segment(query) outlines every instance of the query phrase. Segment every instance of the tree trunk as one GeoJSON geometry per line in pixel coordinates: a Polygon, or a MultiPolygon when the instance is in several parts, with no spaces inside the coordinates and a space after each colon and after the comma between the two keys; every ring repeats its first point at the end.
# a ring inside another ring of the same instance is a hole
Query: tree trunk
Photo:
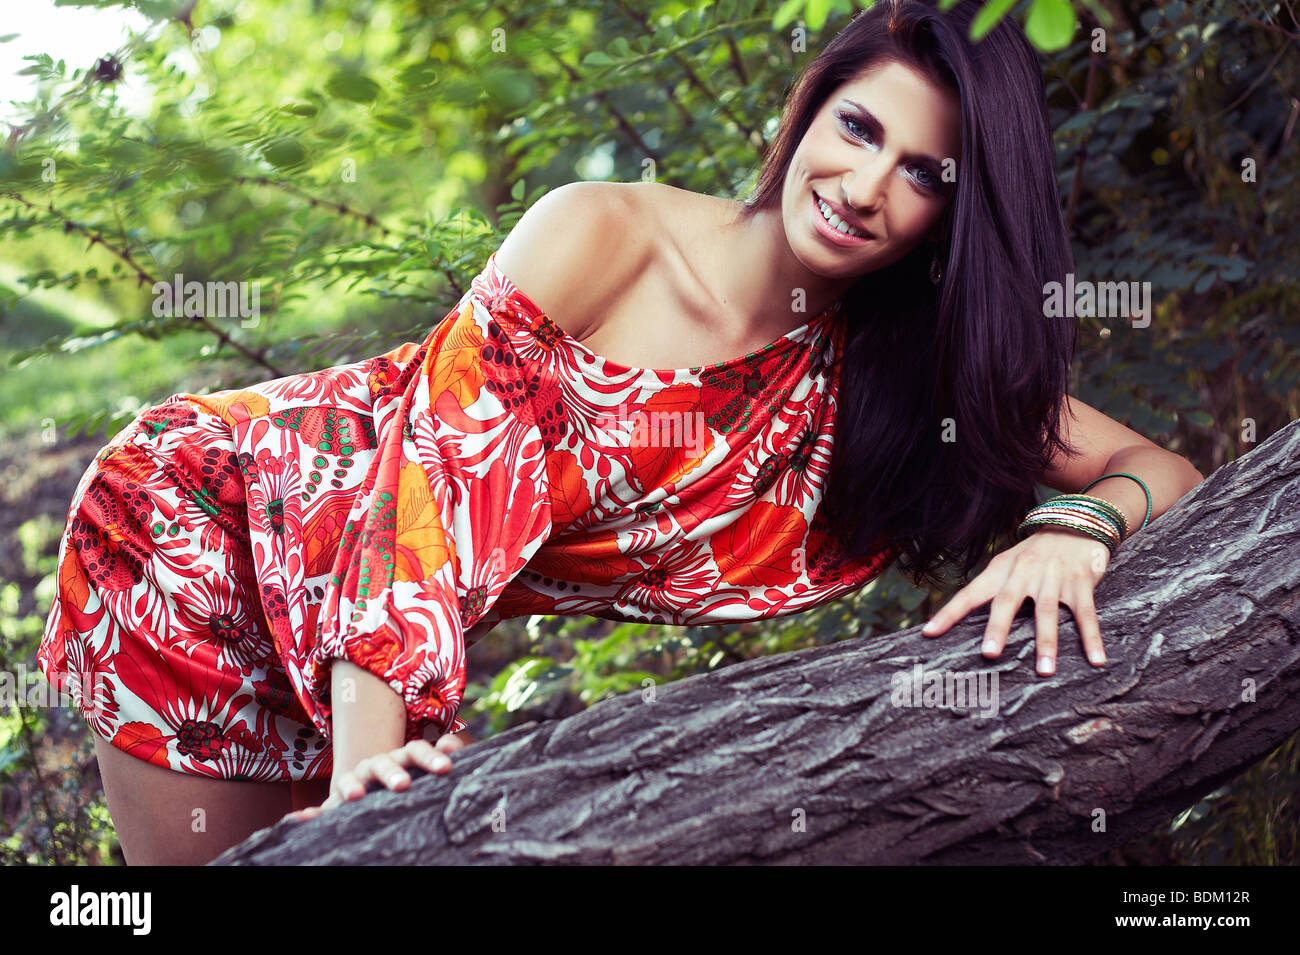
{"type": "Polygon", "coordinates": [[[1085,661],[1070,611],[1062,607],[1057,674],[1044,679],[1034,674],[1034,622],[1026,604],[999,661],[986,661],[977,650],[989,612],[987,604],[933,641],[915,629],[748,661],[647,691],[622,695],[562,720],[516,727],[453,756],[453,770],[443,777],[416,772],[407,792],[376,791],[306,823],[280,822],[225,853],[212,864],[670,863],[733,864],[1081,863],[1148,832],[1267,755],[1300,727],[1300,422],[1293,422],[1245,457],[1223,467],[1120,549],[1095,594],[1109,662],[1097,670],[1085,661]],[[985,678],[996,706],[914,706],[909,680],[922,666],[927,675],[985,678]]]}

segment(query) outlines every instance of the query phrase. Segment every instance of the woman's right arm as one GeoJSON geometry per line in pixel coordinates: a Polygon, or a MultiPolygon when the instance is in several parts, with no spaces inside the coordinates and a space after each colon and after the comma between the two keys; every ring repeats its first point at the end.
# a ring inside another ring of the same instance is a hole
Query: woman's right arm
{"type": "Polygon", "coordinates": [[[469,745],[468,733],[445,735],[435,744],[421,738],[404,743],[407,713],[402,698],[381,678],[343,658],[335,658],[331,664],[331,688],[333,735],[333,769],[328,797],[324,803],[289,813],[286,818],[304,821],[345,802],[363,796],[370,781],[378,781],[391,790],[404,790],[411,782],[405,767],[415,766],[436,774],[450,771],[451,763],[447,755],[469,745]]]}
{"type": "Polygon", "coordinates": [[[362,759],[381,753],[388,753],[403,746],[406,716],[403,700],[383,679],[347,660],[340,658],[331,663],[331,696],[332,706],[334,779],[353,770],[362,759]]]}

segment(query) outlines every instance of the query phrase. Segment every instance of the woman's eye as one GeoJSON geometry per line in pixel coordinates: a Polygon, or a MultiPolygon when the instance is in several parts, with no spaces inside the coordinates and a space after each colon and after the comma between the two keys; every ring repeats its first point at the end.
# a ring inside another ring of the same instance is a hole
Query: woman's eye
{"type": "Polygon", "coordinates": [[[916,176],[918,183],[927,188],[933,188],[936,184],[932,172],[928,169],[923,167],[916,170],[916,176]]]}
{"type": "Polygon", "coordinates": [[[840,114],[840,120],[842,125],[850,135],[860,139],[865,139],[865,127],[859,121],[852,117],[845,114],[840,114]],[[857,132],[853,127],[861,129],[862,133],[857,132]]]}

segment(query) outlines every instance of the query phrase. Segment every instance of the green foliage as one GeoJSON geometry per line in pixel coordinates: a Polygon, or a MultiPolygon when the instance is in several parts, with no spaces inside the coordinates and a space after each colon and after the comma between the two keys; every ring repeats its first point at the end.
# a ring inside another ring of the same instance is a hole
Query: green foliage
{"type": "Polygon", "coordinates": [[[627,692],[711,671],[741,660],[809,648],[856,636],[865,637],[919,624],[929,594],[912,586],[898,571],[891,568],[856,592],[830,604],[800,614],[743,624],[675,627],[621,622],[610,626],[587,617],[538,616],[527,619],[523,644],[515,649],[515,660],[499,672],[488,685],[468,694],[462,714],[467,721],[483,719],[493,734],[527,719],[527,710],[573,710],[627,692]]]}
{"type": "Polygon", "coordinates": [[[0,585],[0,673],[10,675],[19,696],[12,706],[8,700],[0,703],[0,791],[17,795],[17,816],[0,819],[0,865],[31,864],[88,865],[110,864],[119,850],[102,792],[80,769],[92,763],[93,745],[84,725],[78,726],[68,741],[52,745],[54,723],[80,719],[73,711],[30,705],[24,691],[30,688],[16,677],[35,674],[34,657],[45,620],[39,615],[19,614],[19,589],[15,583],[0,585]]]}
{"type": "MultiPolygon", "coordinates": [[[[266,0],[193,6],[184,0],[132,0],[155,24],[115,53],[116,64],[154,98],[129,108],[111,64],[76,64],[37,54],[24,72],[40,80],[25,123],[0,151],[0,358],[0,428],[10,435],[52,429],[60,445],[79,433],[110,435],[142,408],[176,391],[212,391],[357,360],[427,336],[526,209],[549,189],[574,179],[653,179],[694,191],[739,198],[753,183],[793,75],[863,5],[844,0],[517,3],[486,5],[423,0],[266,0]],[[185,279],[258,283],[261,313],[252,325],[232,316],[155,314],[153,284],[185,279]],[[807,53],[794,43],[797,26],[809,32],[807,53]]],[[[1138,9],[1092,0],[989,0],[975,32],[1011,15],[1043,54],[1062,206],[1067,209],[1079,278],[1152,283],[1150,326],[1084,317],[1074,395],[1211,471],[1300,414],[1295,250],[1300,247],[1292,95],[1285,85],[1297,55],[1276,10],[1215,0],[1138,9]]],[[[496,731],[537,714],[562,715],[607,697],[768,654],[891,632],[923,621],[951,594],[916,590],[892,569],[853,596],[793,617],[725,627],[653,627],[577,618],[540,618],[523,625],[515,659],[470,693],[465,715],[496,731]]],[[[110,860],[111,837],[101,801],[59,799],[80,791],[75,775],[58,776],[42,747],[52,716],[40,710],[0,715],[0,782],[22,787],[28,812],[2,850],[12,860],[110,860]]],[[[48,516],[18,531],[25,587],[1,612],[6,667],[35,655],[59,530],[48,516]]],[[[1294,845],[1275,838],[1272,859],[1294,861],[1294,845]]],[[[63,6],[118,6],[108,0],[88,0],[63,6]]]]}

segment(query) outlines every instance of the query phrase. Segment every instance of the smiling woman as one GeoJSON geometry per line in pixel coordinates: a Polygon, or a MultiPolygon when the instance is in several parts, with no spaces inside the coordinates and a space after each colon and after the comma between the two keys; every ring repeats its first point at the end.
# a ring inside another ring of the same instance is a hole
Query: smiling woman
{"type": "Polygon", "coordinates": [[[967,38],[977,1],[940,13],[931,3],[878,2],[853,20],[803,72],[786,103],[781,127],[744,214],[755,220],[780,215],[794,259],[812,275],[810,296],[843,295],[848,325],[828,504],[850,552],[885,533],[903,548],[899,566],[921,580],[947,560],[959,558],[966,573],[999,538],[1009,538],[1034,500],[1036,478],[1067,448],[1058,430],[1077,324],[1043,317],[1042,287],[1071,271],[1071,255],[1060,209],[1039,61],[1017,25],[1007,17],[976,45],[967,38]]]}
{"type": "MultiPolygon", "coordinates": [[[[1075,324],[1041,314],[1041,289],[1070,270],[1037,64],[1019,28],[1005,20],[976,47],[966,40],[976,1],[941,15],[932,4],[894,0],[859,15],[801,75],[748,203],[651,184],[568,184],[532,206],[431,333],[376,357],[209,394],[178,394],[144,411],[105,447],[84,474],[71,505],[39,661],[50,682],[89,677],[98,689],[79,703],[94,732],[110,808],[129,861],[201,861],[310,798],[328,797],[299,820],[363,795],[367,780],[403,789],[416,765],[444,773],[463,729],[468,648],[504,618],[559,614],[678,626],[745,622],[807,611],[860,588],[901,555],[905,571],[924,572],[948,554],[978,560],[990,538],[1017,531],[1041,474],[1074,486],[1112,467],[1143,476],[1149,515],[1168,507],[1191,478],[1164,455],[1084,413],[1076,429],[1081,458],[1060,437],[1075,324]],[[211,829],[191,830],[193,806],[211,811],[211,829]]],[[[1136,500],[1074,500],[954,602],[941,626],[993,593],[999,625],[1038,581],[1054,627],[1056,595],[1085,607],[1082,581],[1108,528],[1138,523],[1136,500]]]]}
{"type": "Polygon", "coordinates": [[[932,3],[890,0],[857,15],[798,78],[744,218],[753,225],[781,223],[784,262],[772,272],[776,291],[804,280],[812,300],[843,296],[847,345],[837,358],[839,415],[824,509],[847,555],[862,557],[884,540],[900,550],[899,566],[919,583],[953,560],[965,576],[991,549],[1023,536],[937,614],[926,632],[938,636],[975,606],[994,601],[983,651],[990,658],[1002,652],[1013,615],[1027,598],[1036,602],[1039,674],[1054,673],[1058,602],[1072,606],[1091,663],[1106,661],[1090,592],[1119,542],[1157,516],[1202,478],[1189,463],[1065,394],[1079,326],[1042,306],[1044,293],[1074,270],[1060,206],[1040,63],[1015,21],[1006,17],[977,44],[967,38],[980,2],[962,2],[943,14],[932,3]],[[1072,494],[1031,510],[1039,480],[1071,492],[1098,487],[1098,496],[1072,494]]]}

